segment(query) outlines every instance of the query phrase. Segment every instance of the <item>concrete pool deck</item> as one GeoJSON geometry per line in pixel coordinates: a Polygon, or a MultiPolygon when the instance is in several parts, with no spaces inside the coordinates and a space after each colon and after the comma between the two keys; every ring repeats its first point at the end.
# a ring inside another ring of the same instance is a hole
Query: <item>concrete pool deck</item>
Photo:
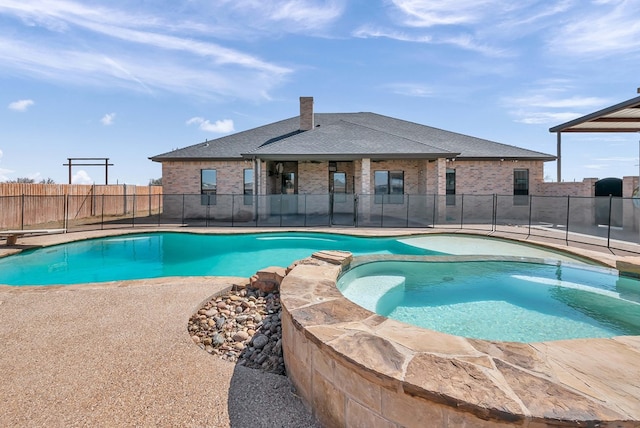
{"type": "Polygon", "coordinates": [[[226,289],[241,278],[192,277],[188,278],[168,278],[75,286],[23,287],[0,286],[0,398],[0,427],[151,426],[238,427],[318,427],[317,423],[294,394],[287,378],[239,366],[211,355],[194,345],[187,331],[187,320],[207,298],[226,289]]]}
{"type": "MultiPolygon", "coordinates": [[[[290,426],[294,427],[315,426],[316,422],[289,388],[286,379],[239,367],[211,356],[192,344],[186,329],[188,318],[204,300],[229,286],[235,280],[228,278],[164,278],[153,280],[57,287],[0,287],[0,338],[2,342],[0,394],[3,398],[0,426],[78,426],[82,425],[123,426],[290,426]]],[[[628,409],[621,414],[633,415],[634,403],[640,410],[640,338],[632,337],[624,341],[625,353],[612,358],[599,349],[585,348],[570,376],[582,375],[594,360],[596,370],[603,371],[599,364],[616,364],[616,372],[624,375],[610,381],[603,375],[603,388],[623,393],[626,397],[616,408],[628,409]]],[[[16,248],[0,247],[0,255],[12,253],[19,249],[116,234],[167,231],[213,233],[260,232],[256,229],[204,228],[153,228],[81,232],[22,238],[16,248]]],[[[573,252],[612,267],[621,259],[635,266],[637,258],[616,256],[605,248],[581,248],[529,238],[530,243],[543,243],[573,252]]],[[[304,230],[376,236],[403,235],[426,232],[406,229],[325,229],[304,230]]],[[[456,233],[450,230],[439,230],[443,233],[456,233]]]]}

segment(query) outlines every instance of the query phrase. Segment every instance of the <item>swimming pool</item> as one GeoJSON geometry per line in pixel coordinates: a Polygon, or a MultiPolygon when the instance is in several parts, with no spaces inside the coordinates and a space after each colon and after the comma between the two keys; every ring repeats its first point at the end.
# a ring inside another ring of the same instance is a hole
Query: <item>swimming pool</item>
{"type": "Polygon", "coordinates": [[[356,254],[437,254],[440,253],[406,245],[393,238],[361,238],[343,235],[315,233],[271,233],[215,235],[171,232],[167,233],[146,233],[93,239],[31,250],[0,259],[0,283],[11,285],[38,285],[69,284],[175,276],[250,276],[260,269],[270,266],[286,266],[319,250],[340,249],[350,250],[356,254]]]}
{"type": "Polygon", "coordinates": [[[347,298],[355,303],[381,315],[417,326],[454,335],[487,340],[529,342],[582,338],[605,338],[623,335],[640,335],[640,281],[618,276],[614,271],[595,267],[587,268],[560,264],[545,264],[514,261],[483,261],[428,262],[402,261],[379,261],[358,266],[348,271],[339,279],[337,286],[347,298]]]}
{"type": "Polygon", "coordinates": [[[250,276],[260,269],[270,266],[288,266],[294,261],[308,257],[315,251],[326,250],[349,250],[355,255],[374,254],[435,255],[465,253],[474,254],[482,250],[497,254],[570,259],[569,256],[535,247],[498,239],[452,235],[433,235],[406,237],[359,237],[339,234],[321,233],[291,232],[235,234],[203,234],[172,232],[153,232],[92,239],[30,250],[0,259],[0,284],[17,285],[39,285],[70,284],[176,276],[250,276]]]}

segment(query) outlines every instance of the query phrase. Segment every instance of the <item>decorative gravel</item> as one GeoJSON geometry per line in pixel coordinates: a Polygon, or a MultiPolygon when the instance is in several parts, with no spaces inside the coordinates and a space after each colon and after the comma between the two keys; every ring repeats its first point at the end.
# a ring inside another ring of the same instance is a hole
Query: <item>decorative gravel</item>
{"type": "Polygon", "coordinates": [[[194,343],[209,353],[250,368],[255,368],[270,373],[285,375],[285,367],[282,352],[282,336],[280,300],[278,290],[267,293],[250,287],[243,287],[213,298],[205,303],[201,309],[191,317],[188,323],[188,330],[194,343]]]}

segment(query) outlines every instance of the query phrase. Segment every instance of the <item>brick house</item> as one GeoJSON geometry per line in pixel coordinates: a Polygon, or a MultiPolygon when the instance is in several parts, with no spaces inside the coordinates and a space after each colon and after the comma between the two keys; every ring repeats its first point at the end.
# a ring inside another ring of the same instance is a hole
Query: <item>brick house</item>
{"type": "MultiPolygon", "coordinates": [[[[298,116],[151,157],[152,161],[161,162],[164,195],[200,195],[190,204],[213,205],[220,203],[220,195],[243,195],[246,205],[251,205],[250,198],[259,195],[280,195],[280,209],[284,195],[331,195],[331,200],[340,195],[370,195],[368,204],[389,203],[403,205],[404,195],[448,195],[447,204],[455,203],[455,195],[512,195],[523,200],[515,205],[526,204],[527,195],[540,193],[543,185],[543,164],[556,158],[551,155],[456,133],[369,112],[351,113],[314,113],[312,97],[300,97],[300,116],[298,116]]],[[[286,208],[295,211],[301,208],[292,206],[300,203],[297,198],[286,208]]],[[[171,201],[165,197],[165,211],[171,210],[171,201]]],[[[312,204],[326,204],[327,199],[318,198],[312,204]]],[[[305,204],[306,213],[311,209],[305,204]]]]}

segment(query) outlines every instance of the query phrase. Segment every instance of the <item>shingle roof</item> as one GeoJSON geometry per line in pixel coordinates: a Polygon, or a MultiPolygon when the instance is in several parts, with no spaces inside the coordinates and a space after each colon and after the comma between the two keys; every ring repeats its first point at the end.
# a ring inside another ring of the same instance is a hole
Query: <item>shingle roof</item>
{"type": "Polygon", "coordinates": [[[554,156],[517,147],[439,129],[377,114],[376,113],[315,113],[316,128],[308,131],[299,131],[299,116],[288,119],[151,157],[153,161],[236,159],[251,157],[286,160],[321,159],[346,160],[367,157],[375,159],[408,158],[429,158],[456,157],[460,159],[500,158],[542,160],[554,160],[554,156]]]}

